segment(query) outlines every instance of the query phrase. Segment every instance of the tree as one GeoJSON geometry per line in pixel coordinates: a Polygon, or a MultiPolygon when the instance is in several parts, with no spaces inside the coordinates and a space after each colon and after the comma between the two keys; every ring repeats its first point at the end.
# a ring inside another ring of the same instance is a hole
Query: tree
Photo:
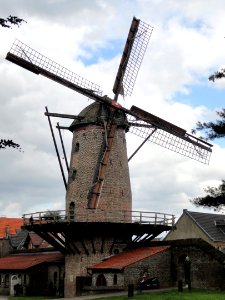
{"type": "Polygon", "coordinates": [[[0,142],[0,149],[5,149],[6,147],[10,147],[18,149],[20,152],[21,150],[21,148],[19,144],[15,143],[11,140],[7,140],[1,139],[0,142]]]}
{"type": "MultiPolygon", "coordinates": [[[[17,25],[18,27],[23,23],[21,22],[26,22],[26,21],[22,19],[15,16],[11,16],[11,15],[5,19],[1,18],[0,19],[0,26],[7,28],[12,28],[11,25],[17,25]]],[[[4,149],[8,147],[10,147],[18,149],[21,151],[20,145],[16,143],[15,144],[12,140],[8,140],[2,139],[0,141],[0,149],[4,149]]]]}
{"type": "Polygon", "coordinates": [[[191,201],[194,205],[198,207],[201,206],[207,208],[214,208],[215,211],[219,211],[224,208],[225,202],[225,180],[222,180],[222,183],[217,187],[209,187],[209,186],[203,190],[208,194],[204,197],[197,197],[191,200],[191,201]]]}
{"type": "Polygon", "coordinates": [[[218,138],[222,138],[225,137],[225,108],[224,108],[220,111],[218,111],[216,112],[220,119],[219,119],[214,122],[202,122],[204,123],[198,122],[196,127],[193,131],[193,132],[200,131],[204,131],[204,133],[206,137],[206,139],[211,140],[218,138]]]}
{"type": "Polygon", "coordinates": [[[22,19],[15,16],[11,16],[11,15],[5,19],[4,18],[0,18],[0,26],[7,28],[12,28],[11,24],[12,25],[17,25],[19,27],[23,22],[27,22],[26,21],[22,19]]]}
{"type": "Polygon", "coordinates": [[[216,71],[214,74],[210,75],[209,80],[214,82],[216,79],[220,79],[225,77],[225,69],[221,69],[220,71],[216,71]]]}
{"type": "MultiPolygon", "coordinates": [[[[222,180],[221,184],[217,187],[208,187],[203,190],[207,193],[205,197],[196,197],[190,201],[196,206],[200,206],[210,208],[214,208],[214,210],[219,211],[225,207],[225,180],[222,180]]],[[[218,138],[225,138],[225,107],[221,111],[217,111],[217,114],[220,118],[214,122],[198,122],[196,128],[192,132],[199,131],[203,131],[206,139],[211,140],[218,138]]],[[[214,81],[221,78],[225,77],[225,69],[220,70],[222,71],[218,71],[209,77],[209,80],[214,81]]]]}

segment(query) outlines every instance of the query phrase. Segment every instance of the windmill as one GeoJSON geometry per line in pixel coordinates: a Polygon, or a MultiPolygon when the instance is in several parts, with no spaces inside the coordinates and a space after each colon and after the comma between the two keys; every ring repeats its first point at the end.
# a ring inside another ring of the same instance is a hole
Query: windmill
{"type": "MultiPolygon", "coordinates": [[[[68,174],[68,183],[63,175],[66,192],[66,220],[71,227],[61,224],[32,225],[32,229],[63,252],[75,255],[82,255],[82,250],[89,259],[89,263],[98,260],[96,252],[100,252],[102,257],[107,254],[111,254],[115,249],[124,248],[120,244],[149,241],[164,230],[168,230],[173,224],[174,220],[173,216],[165,215],[159,221],[158,214],[154,215],[154,223],[150,222],[152,217],[143,213],[133,214],[132,207],[131,191],[128,162],[146,142],[150,141],[168,149],[208,165],[212,149],[212,145],[188,133],[183,129],[135,106],[128,109],[122,106],[117,102],[120,94],[124,97],[131,95],[153,28],[149,25],[139,20],[134,17],[132,21],[113,88],[114,98],[103,95],[98,86],[63,67],[34,50],[20,41],[16,40],[7,54],[6,59],[36,74],[40,74],[65,86],[95,101],[77,115],[70,115],[51,113],[45,108],[51,129],[50,117],[72,118],[73,122],[67,129],[73,132],[73,137],[70,166],[67,164],[68,174]],[[127,159],[127,153],[125,135],[127,131],[131,132],[145,139],[134,153],[127,159]],[[101,247],[96,246],[100,241],[101,247]],[[100,226],[102,221],[105,226],[100,226]]],[[[77,275],[84,275],[84,271],[79,271],[71,257],[68,264],[73,265],[77,275]]],[[[67,284],[68,290],[73,290],[69,295],[74,294],[74,290],[68,279],[67,284]]],[[[58,125],[59,133],[63,127],[58,125]]]]}

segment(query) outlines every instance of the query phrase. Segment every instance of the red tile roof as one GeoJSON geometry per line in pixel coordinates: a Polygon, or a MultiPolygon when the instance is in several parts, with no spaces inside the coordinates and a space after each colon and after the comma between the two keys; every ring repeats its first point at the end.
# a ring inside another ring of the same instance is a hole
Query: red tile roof
{"type": "Polygon", "coordinates": [[[21,254],[11,255],[1,258],[0,259],[0,270],[24,270],[42,263],[48,262],[59,261],[63,261],[64,257],[62,253],[56,252],[52,252],[54,253],[43,253],[21,254]]]}
{"type": "Polygon", "coordinates": [[[133,264],[143,260],[147,258],[162,252],[169,250],[170,246],[160,246],[156,247],[147,247],[129,250],[121,253],[117,255],[111,257],[106,260],[102,261],[102,262],[92,266],[90,269],[123,269],[133,264]]]}
{"type": "Polygon", "coordinates": [[[6,230],[8,230],[8,234],[11,235],[17,234],[16,233],[16,231],[20,229],[23,224],[23,219],[21,218],[12,218],[0,217],[0,238],[2,238],[6,237],[6,230]]]}
{"type": "Polygon", "coordinates": [[[46,248],[51,247],[51,245],[37,234],[35,232],[31,231],[30,233],[29,231],[30,243],[32,247],[29,248],[46,248]]]}

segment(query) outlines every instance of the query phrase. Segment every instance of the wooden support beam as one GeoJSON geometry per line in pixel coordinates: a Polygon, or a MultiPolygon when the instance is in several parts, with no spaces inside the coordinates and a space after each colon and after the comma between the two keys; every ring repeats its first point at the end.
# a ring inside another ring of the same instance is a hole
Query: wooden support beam
{"type": "Polygon", "coordinates": [[[94,255],[96,252],[96,251],[93,238],[91,238],[91,242],[93,253],[94,255]]]}
{"type": "Polygon", "coordinates": [[[105,237],[103,235],[102,239],[101,248],[101,253],[104,253],[104,249],[105,237]]]}
{"type": "Polygon", "coordinates": [[[112,244],[110,248],[110,252],[109,250],[110,254],[112,254],[113,248],[117,239],[118,238],[114,237],[112,244]]]}
{"type": "Polygon", "coordinates": [[[80,241],[83,248],[87,256],[88,255],[89,257],[89,252],[84,242],[84,240],[82,240],[80,241]]]}
{"type": "Polygon", "coordinates": [[[74,119],[81,120],[85,117],[81,116],[74,115],[66,114],[55,113],[45,112],[45,114],[44,112],[45,116],[49,116],[53,117],[64,118],[74,119]]]}

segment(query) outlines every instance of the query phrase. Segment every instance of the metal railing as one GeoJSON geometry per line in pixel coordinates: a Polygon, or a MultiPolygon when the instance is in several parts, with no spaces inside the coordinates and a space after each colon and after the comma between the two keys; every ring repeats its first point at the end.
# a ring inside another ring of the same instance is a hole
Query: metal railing
{"type": "Polygon", "coordinates": [[[171,214],[159,213],[160,212],[137,211],[110,211],[95,209],[97,210],[87,210],[83,213],[67,214],[65,210],[49,211],[45,211],[25,214],[23,215],[24,225],[35,224],[53,223],[60,222],[60,223],[67,222],[101,222],[124,223],[136,223],[141,224],[162,225],[169,226],[173,227],[175,223],[175,216],[171,214]]]}

